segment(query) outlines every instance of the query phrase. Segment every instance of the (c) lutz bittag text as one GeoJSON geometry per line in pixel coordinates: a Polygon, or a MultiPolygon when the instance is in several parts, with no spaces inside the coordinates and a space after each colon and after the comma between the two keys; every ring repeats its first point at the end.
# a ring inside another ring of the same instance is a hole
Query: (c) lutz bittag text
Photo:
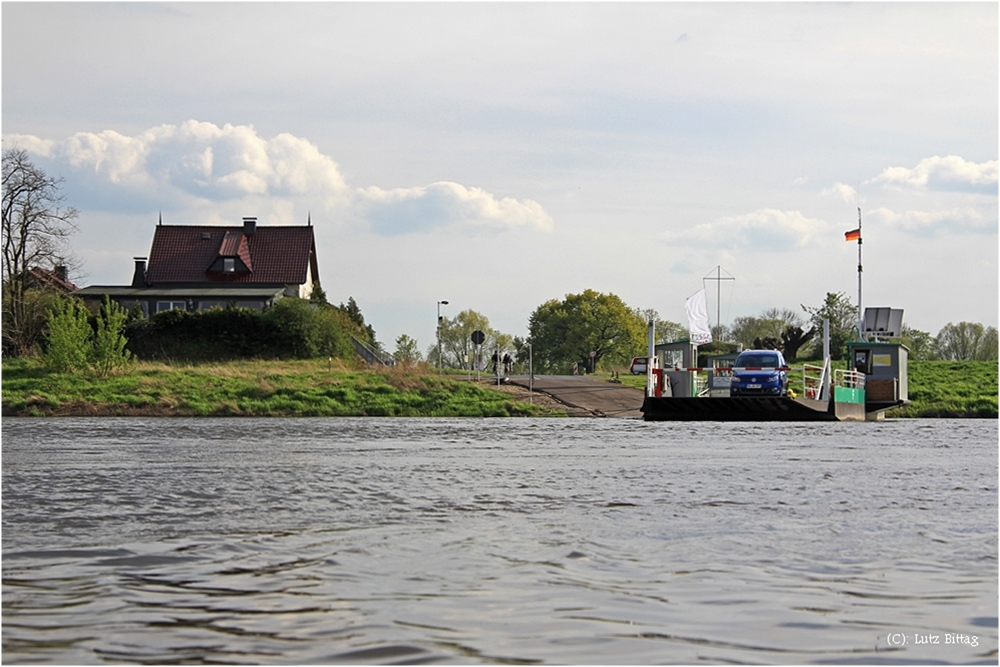
{"type": "Polygon", "coordinates": [[[970,635],[959,633],[945,633],[941,634],[923,633],[914,633],[910,635],[903,633],[891,633],[885,638],[890,646],[923,645],[963,645],[973,647],[977,647],[979,643],[979,637],[975,635],[970,635]]]}
{"type": "Polygon", "coordinates": [[[972,646],[978,646],[978,636],[957,633],[931,634],[926,634],[914,633],[914,644],[937,644],[951,645],[958,644],[972,646]]]}

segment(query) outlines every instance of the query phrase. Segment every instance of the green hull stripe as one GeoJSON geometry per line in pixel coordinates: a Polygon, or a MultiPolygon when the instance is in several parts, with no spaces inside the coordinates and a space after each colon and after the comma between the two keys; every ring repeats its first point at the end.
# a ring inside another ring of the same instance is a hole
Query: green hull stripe
{"type": "Polygon", "coordinates": [[[850,403],[865,404],[865,393],[864,389],[844,387],[838,386],[834,388],[834,401],[838,403],[850,403]]]}

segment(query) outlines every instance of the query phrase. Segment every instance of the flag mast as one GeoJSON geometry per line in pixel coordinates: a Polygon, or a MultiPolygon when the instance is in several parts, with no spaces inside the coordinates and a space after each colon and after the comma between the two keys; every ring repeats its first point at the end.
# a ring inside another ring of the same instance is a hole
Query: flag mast
{"type": "Polygon", "coordinates": [[[861,233],[862,225],[862,218],[861,209],[859,205],[858,210],[858,335],[863,341],[863,322],[862,299],[862,279],[863,275],[862,252],[862,237],[861,233]]]}
{"type": "Polygon", "coordinates": [[[862,261],[862,220],[861,209],[859,205],[858,210],[858,228],[845,232],[845,240],[849,242],[855,240],[858,242],[858,309],[857,318],[858,334],[859,338],[863,340],[862,289],[863,266],[862,261]]]}

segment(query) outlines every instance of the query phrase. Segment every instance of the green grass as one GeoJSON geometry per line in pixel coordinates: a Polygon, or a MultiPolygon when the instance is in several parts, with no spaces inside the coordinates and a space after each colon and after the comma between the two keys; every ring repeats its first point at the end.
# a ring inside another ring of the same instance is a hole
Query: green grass
{"type": "Polygon", "coordinates": [[[888,417],[963,417],[998,418],[998,362],[976,361],[950,362],[946,361],[926,361],[922,362],[910,362],[908,390],[910,404],[888,412],[888,417]]]}
{"type": "MultiPolygon", "coordinates": [[[[49,373],[32,360],[14,359],[3,363],[2,391],[3,415],[324,416],[547,416],[556,414],[540,406],[514,400],[510,395],[464,380],[464,374],[444,374],[398,369],[375,370],[351,367],[337,361],[241,361],[211,364],[140,363],[124,374],[101,379],[89,373],[67,374],[49,373]]],[[[889,412],[889,417],[955,417],[998,418],[998,366],[996,362],[911,361],[909,367],[909,405],[889,412]]],[[[615,378],[604,372],[595,378],[620,381],[624,385],[643,390],[646,376],[633,376],[624,371],[615,378]]]]}
{"type": "Polygon", "coordinates": [[[453,417],[550,416],[559,415],[541,406],[518,401],[507,394],[456,378],[412,370],[393,369],[377,370],[352,368],[335,361],[248,361],[213,364],[188,364],[140,363],[124,374],[103,379],[87,373],[69,374],[49,373],[29,359],[4,362],[2,390],[3,415],[114,415],[203,416],[430,416],[453,417]]]}
{"type": "MultiPolygon", "coordinates": [[[[976,361],[951,362],[947,361],[911,361],[909,362],[908,385],[909,404],[887,412],[887,417],[954,418],[998,418],[998,362],[976,361]]],[[[618,379],[624,386],[645,389],[646,375],[634,376],[622,370],[615,379],[608,373],[597,374],[596,377],[612,381],[618,379]]],[[[801,394],[801,369],[790,373],[791,387],[801,394]]],[[[846,368],[846,361],[834,362],[834,368],[846,368]]],[[[794,367],[802,369],[800,364],[794,367]]]]}

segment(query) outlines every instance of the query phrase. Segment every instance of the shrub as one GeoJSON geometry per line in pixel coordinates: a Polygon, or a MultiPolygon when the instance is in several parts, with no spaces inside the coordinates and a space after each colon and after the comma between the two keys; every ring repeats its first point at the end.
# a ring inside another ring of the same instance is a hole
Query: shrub
{"type": "Polygon", "coordinates": [[[313,358],[319,355],[318,339],[322,330],[317,313],[318,307],[312,305],[307,301],[296,299],[282,299],[263,314],[264,321],[272,327],[278,354],[300,358],[313,358]]]}
{"type": "Polygon", "coordinates": [[[138,357],[146,359],[221,360],[256,358],[309,358],[324,357],[351,358],[354,349],[346,332],[352,326],[345,315],[332,306],[313,304],[305,300],[289,298],[281,300],[265,312],[241,308],[212,309],[202,312],[169,311],[156,314],[149,320],[129,321],[126,331],[129,349],[138,357]]]}
{"type": "Polygon", "coordinates": [[[105,295],[97,320],[97,327],[91,351],[91,363],[96,373],[102,377],[106,377],[116,371],[127,366],[131,360],[132,356],[131,352],[126,348],[127,340],[123,334],[128,316],[127,312],[118,304],[112,301],[105,295]]]}
{"type": "Polygon", "coordinates": [[[88,321],[88,311],[81,301],[75,298],[65,298],[55,302],[49,309],[48,331],[47,338],[48,344],[43,356],[46,367],[55,372],[68,372],[86,369],[90,353],[93,330],[88,321]]]}

